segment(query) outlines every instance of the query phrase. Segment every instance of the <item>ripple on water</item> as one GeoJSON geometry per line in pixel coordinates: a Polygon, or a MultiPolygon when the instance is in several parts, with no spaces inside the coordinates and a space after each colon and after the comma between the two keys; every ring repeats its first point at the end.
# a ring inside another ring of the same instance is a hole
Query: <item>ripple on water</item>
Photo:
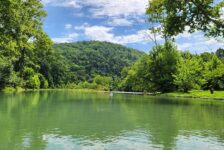
{"type": "Polygon", "coordinates": [[[162,145],[154,144],[149,141],[150,137],[148,133],[146,131],[142,130],[135,130],[137,131],[125,132],[122,133],[118,136],[114,136],[112,137],[110,136],[103,140],[98,138],[94,139],[89,139],[91,138],[87,137],[78,138],[74,136],[61,136],[53,134],[47,134],[43,135],[43,140],[47,142],[46,150],[47,149],[88,149],[95,150],[112,149],[110,150],[125,149],[129,150],[136,149],[162,149],[163,147],[162,145]]]}

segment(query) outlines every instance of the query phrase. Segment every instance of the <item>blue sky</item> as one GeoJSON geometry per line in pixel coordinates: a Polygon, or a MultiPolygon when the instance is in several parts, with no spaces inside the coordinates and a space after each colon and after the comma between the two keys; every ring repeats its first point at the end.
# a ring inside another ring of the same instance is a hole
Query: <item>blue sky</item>
{"type": "MultiPolygon", "coordinates": [[[[152,35],[148,30],[149,25],[146,20],[147,20],[147,16],[145,14],[145,10],[148,4],[148,0],[41,0],[48,15],[45,19],[44,24],[44,30],[52,39],[56,43],[73,42],[87,40],[93,40],[106,41],[121,44],[130,47],[138,49],[142,51],[148,52],[153,45],[153,43],[150,38],[152,35]]],[[[201,32],[197,32],[192,34],[185,32],[176,37],[177,46],[181,50],[188,50],[194,53],[200,53],[206,51],[210,52],[215,50],[220,47],[224,47],[224,44],[217,41],[213,39],[206,39],[201,32]]],[[[161,43],[164,41],[160,36],[157,36],[157,41],[161,43]]]]}

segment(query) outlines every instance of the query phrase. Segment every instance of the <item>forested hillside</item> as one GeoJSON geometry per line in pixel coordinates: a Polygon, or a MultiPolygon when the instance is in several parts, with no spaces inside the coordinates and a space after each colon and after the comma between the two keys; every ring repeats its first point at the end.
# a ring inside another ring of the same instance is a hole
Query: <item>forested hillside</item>
{"type": "Polygon", "coordinates": [[[124,47],[124,46],[107,42],[92,41],[86,42],[88,41],[84,42],[56,44],[52,47],[64,57],[68,64],[70,77],[70,82],[78,83],[81,81],[86,81],[91,82],[93,78],[97,75],[112,77],[120,77],[123,68],[129,66],[135,62],[140,56],[144,55],[144,53],[134,49],[124,47]]]}

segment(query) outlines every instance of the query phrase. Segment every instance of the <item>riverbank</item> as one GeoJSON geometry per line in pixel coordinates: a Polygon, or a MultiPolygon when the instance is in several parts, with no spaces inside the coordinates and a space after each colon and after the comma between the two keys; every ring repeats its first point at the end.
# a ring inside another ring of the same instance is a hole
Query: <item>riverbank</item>
{"type": "Polygon", "coordinates": [[[196,98],[205,99],[209,99],[224,100],[224,91],[215,91],[214,94],[211,94],[210,91],[194,90],[195,91],[191,91],[187,93],[180,92],[176,92],[161,94],[161,96],[175,97],[190,98],[196,98]]]}
{"type": "MultiPolygon", "coordinates": [[[[166,93],[162,94],[158,93],[157,94],[153,93],[141,92],[131,92],[117,91],[113,91],[114,94],[124,94],[141,95],[158,96],[168,97],[172,97],[189,98],[194,98],[207,99],[224,100],[224,91],[215,91],[214,94],[211,94],[210,91],[195,90],[187,93],[179,92],[166,93]]],[[[24,89],[20,87],[15,88],[9,87],[7,87],[2,90],[1,91],[1,92],[8,93],[24,92],[27,91],[40,91],[57,90],[73,90],[77,92],[81,91],[82,92],[102,92],[109,93],[109,91],[106,91],[94,89],[63,89],[59,88],[53,89],[24,89]]]]}

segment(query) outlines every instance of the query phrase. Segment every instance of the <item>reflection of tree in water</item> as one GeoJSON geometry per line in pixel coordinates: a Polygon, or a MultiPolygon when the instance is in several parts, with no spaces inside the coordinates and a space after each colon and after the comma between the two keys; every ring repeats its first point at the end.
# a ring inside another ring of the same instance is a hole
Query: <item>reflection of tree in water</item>
{"type": "MultiPolygon", "coordinates": [[[[223,135],[220,131],[224,125],[224,121],[220,118],[224,115],[223,105],[209,102],[198,102],[192,106],[191,101],[183,100],[171,100],[159,98],[152,98],[140,96],[120,95],[114,95],[112,99],[109,96],[109,94],[80,93],[66,91],[62,92],[53,91],[49,92],[38,92],[20,93],[15,96],[7,95],[3,95],[0,104],[0,144],[2,149],[10,149],[21,146],[25,137],[30,138],[30,147],[37,149],[45,149],[47,141],[43,139],[43,135],[48,134],[55,134],[55,128],[58,136],[66,136],[70,135],[76,139],[80,137],[93,141],[98,140],[105,142],[121,136],[125,133],[140,130],[146,131],[149,135],[149,142],[155,145],[163,145],[164,149],[172,149],[175,145],[177,136],[180,134],[180,131],[208,131],[212,131],[209,135],[217,136],[223,140],[223,135]]],[[[187,136],[187,133],[183,133],[187,136]]]]}

